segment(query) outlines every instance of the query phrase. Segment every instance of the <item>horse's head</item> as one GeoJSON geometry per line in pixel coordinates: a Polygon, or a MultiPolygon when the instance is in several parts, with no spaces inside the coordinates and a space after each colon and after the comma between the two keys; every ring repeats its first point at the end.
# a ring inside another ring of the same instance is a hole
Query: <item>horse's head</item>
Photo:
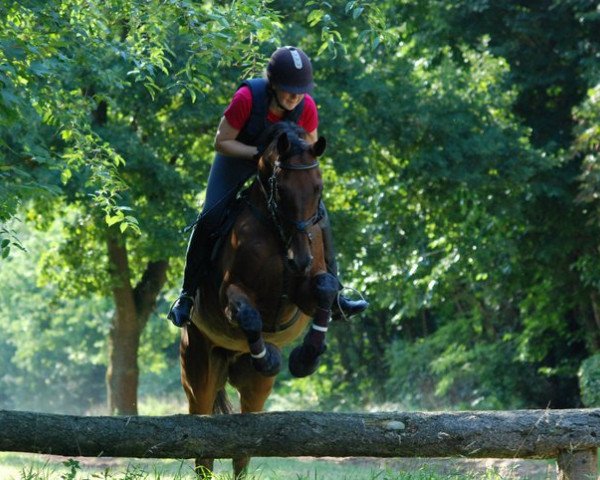
{"type": "Polygon", "coordinates": [[[325,150],[326,140],[322,137],[313,145],[306,143],[304,130],[292,123],[280,122],[273,127],[270,142],[259,164],[259,178],[266,196],[268,207],[286,251],[288,265],[294,273],[303,274],[309,270],[313,260],[311,249],[312,235],[308,230],[320,220],[320,203],[323,185],[319,163],[317,159],[325,150]]]}

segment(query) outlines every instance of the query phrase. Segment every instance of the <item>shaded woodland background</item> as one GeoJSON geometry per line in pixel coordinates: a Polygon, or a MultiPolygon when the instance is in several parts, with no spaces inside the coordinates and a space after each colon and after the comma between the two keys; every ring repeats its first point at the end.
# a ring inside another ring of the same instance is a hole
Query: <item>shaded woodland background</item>
{"type": "Polygon", "coordinates": [[[328,150],[323,163],[328,208],[332,217],[344,284],[366,293],[372,308],[359,320],[333,326],[327,358],[317,375],[307,380],[293,380],[284,372],[277,383],[277,394],[291,407],[335,410],[375,408],[385,404],[408,409],[494,409],[596,406],[600,404],[600,8],[596,2],[581,0],[335,1],[50,0],[2,2],[0,15],[0,408],[136,414],[138,399],[180,395],[177,349],[179,331],[163,318],[179,287],[187,237],[181,230],[197,216],[212,157],[212,143],[219,118],[241,79],[260,74],[270,53],[281,44],[299,45],[311,56],[315,70],[321,134],[328,138],[328,150]]]}

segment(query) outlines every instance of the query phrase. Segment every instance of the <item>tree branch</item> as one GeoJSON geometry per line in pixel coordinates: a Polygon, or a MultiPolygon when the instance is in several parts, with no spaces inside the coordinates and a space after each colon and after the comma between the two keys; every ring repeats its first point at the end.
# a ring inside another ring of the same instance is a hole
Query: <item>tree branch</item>
{"type": "Polygon", "coordinates": [[[143,329],[156,305],[156,300],[159,293],[166,281],[166,274],[169,264],[168,260],[149,261],[140,281],[136,286],[133,292],[137,313],[138,320],[140,324],[140,328],[143,329]]]}

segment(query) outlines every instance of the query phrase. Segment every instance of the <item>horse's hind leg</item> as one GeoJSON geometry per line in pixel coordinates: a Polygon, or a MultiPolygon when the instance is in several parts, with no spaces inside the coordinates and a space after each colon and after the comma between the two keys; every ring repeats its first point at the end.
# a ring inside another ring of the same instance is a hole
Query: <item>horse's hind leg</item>
{"type": "MultiPolygon", "coordinates": [[[[248,413],[259,412],[263,410],[265,402],[271,392],[274,383],[275,377],[267,377],[257,372],[252,363],[251,356],[246,354],[239,357],[229,368],[229,381],[238,391],[240,395],[240,404],[242,413],[248,413]]],[[[236,479],[244,478],[251,457],[238,457],[233,459],[234,475],[236,479]]]]}
{"type": "Polygon", "coordinates": [[[279,371],[281,367],[281,354],[278,348],[274,345],[264,342],[262,334],[262,319],[258,311],[244,290],[235,284],[232,284],[227,287],[228,309],[228,314],[232,320],[238,324],[246,337],[248,342],[252,363],[257,371],[266,376],[275,376],[279,371]]]}
{"type": "MultiPolygon", "coordinates": [[[[188,324],[183,330],[180,345],[181,376],[182,384],[188,400],[190,414],[212,414],[218,392],[223,389],[226,381],[228,362],[225,352],[214,347],[204,335],[192,324],[188,324]]],[[[214,459],[196,458],[196,472],[200,478],[211,478],[214,459]]]]}

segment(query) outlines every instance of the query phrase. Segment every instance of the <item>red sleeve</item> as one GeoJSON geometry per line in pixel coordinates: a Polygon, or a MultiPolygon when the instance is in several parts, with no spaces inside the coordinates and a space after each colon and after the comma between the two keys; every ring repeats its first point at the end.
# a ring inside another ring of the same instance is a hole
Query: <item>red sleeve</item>
{"type": "Polygon", "coordinates": [[[250,88],[245,85],[236,91],[229,105],[224,112],[225,117],[231,126],[237,130],[241,130],[249,119],[252,106],[252,96],[250,88]]]}
{"type": "Polygon", "coordinates": [[[313,132],[318,126],[318,113],[316,104],[314,100],[311,96],[307,94],[304,98],[304,107],[301,115],[298,121],[298,125],[302,127],[308,133],[313,132]]]}

